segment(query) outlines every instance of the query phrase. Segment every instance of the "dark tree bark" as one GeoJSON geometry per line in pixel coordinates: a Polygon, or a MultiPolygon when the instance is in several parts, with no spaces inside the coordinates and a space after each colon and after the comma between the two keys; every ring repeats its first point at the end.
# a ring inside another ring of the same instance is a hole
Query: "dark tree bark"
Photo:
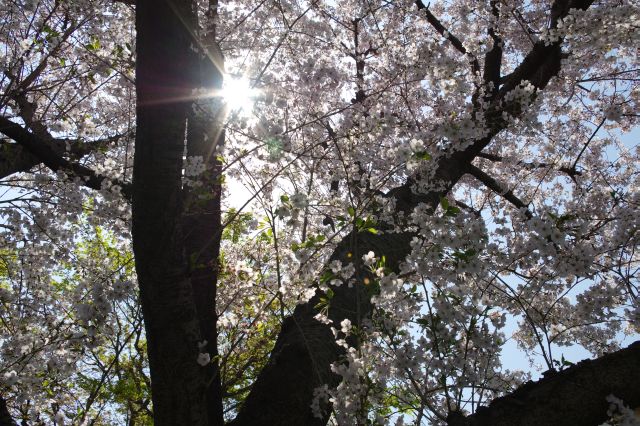
{"type": "Polygon", "coordinates": [[[196,22],[191,0],[140,0],[136,7],[137,53],[137,133],[135,151],[132,212],[133,218],[133,244],[147,338],[152,388],[154,419],[156,425],[209,425],[207,369],[196,362],[200,351],[198,345],[203,339],[190,276],[188,255],[185,250],[185,235],[181,219],[183,210],[182,171],[189,103],[185,102],[191,94],[193,81],[187,72],[192,64],[191,48],[194,43],[190,33],[196,22]]]}
{"type": "Polygon", "coordinates": [[[30,130],[28,125],[24,127],[4,116],[0,116],[0,132],[16,143],[9,143],[4,140],[0,142],[0,179],[4,178],[19,172],[27,172],[39,164],[43,164],[53,170],[64,169],[78,177],[90,178],[92,173],[89,169],[79,167],[73,162],[93,152],[105,148],[122,138],[131,136],[133,134],[124,134],[88,142],[78,139],[54,138],[41,123],[31,125],[39,130],[37,131],[30,130]],[[65,160],[63,156],[67,156],[70,160],[65,160]]]}
{"type": "Polygon", "coordinates": [[[222,57],[214,58],[200,47],[207,44],[216,52],[213,34],[199,35],[197,17],[192,0],[160,1],[143,0],[138,2],[136,12],[137,46],[137,131],[133,189],[133,232],[134,250],[148,342],[155,425],[223,425],[221,381],[218,365],[215,308],[216,282],[221,231],[220,216],[220,165],[216,158],[215,149],[223,140],[221,109],[213,97],[195,97],[196,90],[207,89],[210,94],[222,86],[222,57]],[[186,151],[187,157],[202,157],[206,170],[203,175],[191,178],[198,181],[199,186],[184,185],[182,180],[183,156],[186,151]],[[200,352],[211,355],[212,362],[201,366],[197,361],[200,352]]]}
{"type": "Polygon", "coordinates": [[[492,401],[488,407],[481,407],[472,415],[465,417],[458,413],[452,413],[448,419],[449,426],[536,426],[543,425],[566,426],[595,426],[601,424],[607,420],[608,403],[605,398],[611,394],[623,400],[626,405],[632,409],[640,406],[640,342],[636,342],[627,348],[594,360],[583,361],[566,370],[552,373],[535,383],[529,382],[510,394],[492,401]]]}
{"type": "Polygon", "coordinates": [[[16,426],[17,424],[13,419],[11,415],[8,410],[6,402],[2,395],[0,393],[0,426],[16,426]]]}
{"type": "MultiPolygon", "coordinates": [[[[206,396],[209,424],[223,424],[222,386],[218,358],[217,335],[217,322],[215,306],[221,234],[221,165],[217,158],[216,148],[223,144],[224,138],[223,124],[224,112],[219,98],[209,95],[195,101],[189,111],[186,147],[188,157],[202,157],[206,170],[202,175],[196,177],[199,186],[191,188],[187,186],[183,189],[184,211],[183,215],[184,237],[184,246],[189,262],[189,272],[198,321],[203,341],[207,342],[201,350],[210,354],[212,361],[205,369],[207,387],[206,396]]],[[[192,55],[193,87],[204,88],[210,93],[214,93],[222,88],[223,74],[222,58],[215,54],[217,47],[212,33],[202,35],[201,39],[214,54],[207,52],[192,55]]]]}
{"type": "MultiPolygon", "coordinates": [[[[0,115],[0,133],[4,134],[16,142],[17,146],[10,145],[5,147],[4,156],[0,156],[0,173],[5,173],[2,177],[20,171],[27,171],[32,167],[41,163],[53,171],[64,171],[68,176],[80,178],[83,185],[93,189],[100,190],[106,177],[96,174],[93,170],[74,161],[65,159],[62,155],[62,148],[67,142],[63,140],[46,140],[34,133],[27,130],[18,124],[0,115]]],[[[131,195],[129,185],[116,181],[111,182],[121,186],[123,195],[128,199],[131,195]]],[[[78,153],[81,157],[83,150],[78,148],[78,153]]]]}
{"type": "Polygon", "coordinates": [[[37,156],[33,155],[21,146],[16,144],[3,143],[5,144],[0,145],[0,178],[3,178],[19,172],[26,172],[41,163],[40,159],[37,156]]]}

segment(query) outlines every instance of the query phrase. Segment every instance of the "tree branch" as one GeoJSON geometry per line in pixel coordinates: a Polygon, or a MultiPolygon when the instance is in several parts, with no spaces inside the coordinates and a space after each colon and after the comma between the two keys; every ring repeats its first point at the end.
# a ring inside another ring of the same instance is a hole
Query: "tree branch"
{"type": "MultiPolygon", "coordinates": [[[[510,74],[503,79],[504,83],[499,92],[499,96],[503,96],[524,81],[530,81],[537,89],[544,89],[548,83],[551,77],[555,76],[559,72],[561,63],[561,45],[563,38],[554,43],[546,44],[542,41],[536,42],[533,48],[516,69],[510,74]]],[[[556,0],[553,4],[551,10],[552,15],[550,19],[551,23],[550,27],[555,28],[560,20],[567,16],[570,9],[577,9],[586,10],[593,2],[593,0],[556,0]]]]}
{"type": "Polygon", "coordinates": [[[585,360],[565,370],[550,374],[536,382],[528,382],[512,393],[492,401],[488,407],[481,407],[473,414],[465,417],[458,412],[451,413],[447,420],[449,426],[510,426],[515,425],[526,426],[543,425],[566,426],[593,426],[601,424],[607,420],[608,403],[605,398],[610,394],[622,399],[632,409],[640,406],[640,340],[626,348],[594,360],[585,360]]]}
{"type": "MultiPolygon", "coordinates": [[[[502,40],[498,35],[495,28],[491,27],[487,30],[489,35],[493,41],[493,47],[485,54],[484,69],[484,73],[483,77],[485,85],[491,84],[490,98],[497,96],[501,77],[501,68],[503,51],[502,50],[502,40]]],[[[497,23],[499,16],[499,11],[497,5],[497,1],[490,1],[492,13],[495,18],[497,23]]]]}
{"type": "MultiPolygon", "coordinates": [[[[0,179],[7,177],[15,173],[22,172],[27,172],[42,162],[39,158],[32,154],[18,143],[9,143],[4,141],[0,141],[0,179]]],[[[61,156],[66,153],[73,159],[78,160],[87,155],[100,149],[106,148],[111,144],[129,135],[123,134],[94,141],[84,141],[76,139],[53,139],[48,143],[56,153],[61,156]]]]}
{"type": "MultiPolygon", "coordinates": [[[[542,162],[526,162],[521,160],[514,164],[527,170],[553,168],[554,165],[542,162]]],[[[556,169],[556,170],[565,174],[569,176],[574,182],[576,176],[581,176],[582,172],[570,167],[562,166],[556,169]]],[[[493,162],[504,162],[504,157],[497,155],[483,152],[479,154],[478,153],[478,157],[486,159],[493,162]]]]}
{"type": "Polygon", "coordinates": [[[27,172],[42,162],[39,159],[26,150],[19,144],[2,142],[0,145],[0,179],[4,178],[19,172],[27,172]]]}
{"type": "MultiPolygon", "coordinates": [[[[449,32],[440,21],[440,20],[431,13],[427,6],[420,0],[416,0],[416,4],[419,10],[424,11],[428,22],[433,26],[436,31],[452,43],[452,44],[461,54],[466,55],[468,53],[466,49],[458,38],[449,32]]],[[[478,62],[476,58],[473,58],[471,62],[473,72],[476,73],[480,71],[480,67],[478,62]]]]}
{"type": "MultiPolygon", "coordinates": [[[[328,418],[320,419],[313,416],[310,406],[315,388],[324,384],[335,387],[340,379],[330,371],[330,365],[339,359],[344,352],[343,348],[337,346],[329,326],[317,321],[314,317],[320,312],[315,307],[325,295],[319,292],[308,302],[297,306],[292,316],[285,320],[268,363],[261,372],[232,426],[247,426],[259,424],[281,425],[296,424],[315,426],[326,424],[328,418]]],[[[340,242],[328,261],[339,260],[344,264],[353,262],[356,267],[355,284],[351,287],[345,284],[331,288],[334,293],[327,316],[336,324],[347,318],[354,324],[361,324],[364,319],[369,317],[373,308],[368,287],[362,284],[365,278],[373,279],[361,265],[361,255],[371,250],[378,255],[385,255],[388,267],[398,273],[400,264],[410,252],[413,233],[394,233],[383,229],[376,236],[367,232],[353,231],[340,242]]],[[[441,197],[447,193],[465,172],[469,160],[464,152],[456,152],[451,157],[441,157],[434,180],[448,183],[444,188],[424,194],[416,194],[411,190],[414,182],[411,178],[403,185],[391,190],[386,197],[395,197],[397,211],[408,214],[420,203],[427,204],[433,212],[439,204],[441,197]]]]}
{"type": "MultiPolygon", "coordinates": [[[[267,365],[262,370],[236,419],[231,424],[235,426],[249,426],[259,424],[281,425],[298,424],[313,426],[326,424],[328,416],[322,419],[314,417],[310,408],[315,387],[325,384],[335,386],[340,379],[330,371],[331,364],[339,359],[344,350],[337,346],[329,327],[321,323],[314,318],[318,312],[315,307],[324,295],[317,293],[309,302],[297,306],[292,316],[285,320],[267,365]]],[[[353,231],[337,245],[329,261],[339,260],[345,263],[354,262],[356,269],[356,283],[351,288],[346,285],[331,288],[334,294],[328,316],[335,324],[347,318],[354,324],[359,324],[370,315],[372,308],[367,287],[361,284],[367,276],[360,268],[360,256],[369,251],[386,256],[388,268],[398,270],[399,266],[411,249],[410,243],[413,233],[380,233],[375,235],[353,231]]],[[[436,171],[432,181],[445,183],[441,189],[424,194],[415,194],[412,189],[413,179],[408,179],[406,183],[390,191],[387,195],[395,197],[397,210],[408,213],[420,203],[424,203],[434,212],[441,197],[447,193],[469,169],[472,161],[508,123],[500,118],[502,113],[500,100],[510,89],[496,95],[486,115],[491,126],[487,136],[476,141],[466,149],[440,156],[435,165],[436,171]]],[[[552,48],[554,55],[550,59],[540,56],[550,52],[536,45],[511,78],[511,84],[519,84],[522,79],[535,74],[537,87],[542,89],[560,69],[560,44],[552,48]]],[[[425,10],[424,5],[417,1],[418,9],[425,10]]]]}
{"type": "MultiPolygon", "coordinates": [[[[63,171],[72,177],[77,177],[83,185],[89,188],[97,190],[102,190],[103,182],[109,178],[98,175],[92,170],[82,165],[67,160],[57,153],[55,149],[46,141],[5,117],[0,116],[0,132],[13,140],[17,143],[34,158],[36,158],[54,172],[63,171]]],[[[129,184],[120,182],[116,180],[111,182],[121,187],[123,195],[130,201],[131,196],[131,189],[129,184]]]]}
{"type": "Polygon", "coordinates": [[[529,219],[533,217],[532,213],[529,210],[527,205],[522,201],[510,190],[506,190],[500,183],[480,169],[470,163],[467,169],[468,173],[474,177],[495,193],[508,201],[516,207],[523,210],[527,218],[529,219]]]}

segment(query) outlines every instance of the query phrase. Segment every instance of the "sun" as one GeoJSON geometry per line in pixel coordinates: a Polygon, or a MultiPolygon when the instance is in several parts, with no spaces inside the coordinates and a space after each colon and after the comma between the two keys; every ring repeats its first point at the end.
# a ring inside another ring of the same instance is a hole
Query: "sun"
{"type": "Polygon", "coordinates": [[[221,95],[224,101],[230,110],[236,112],[247,113],[251,111],[255,102],[255,101],[259,94],[258,90],[252,87],[250,80],[244,77],[236,77],[229,75],[227,75],[224,80],[221,95]]]}

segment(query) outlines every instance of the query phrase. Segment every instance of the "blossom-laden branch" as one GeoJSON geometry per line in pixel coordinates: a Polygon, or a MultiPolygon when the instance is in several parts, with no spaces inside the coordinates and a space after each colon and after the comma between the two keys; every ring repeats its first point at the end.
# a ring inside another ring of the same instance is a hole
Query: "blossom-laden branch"
{"type": "MultiPolygon", "coordinates": [[[[543,162],[533,162],[517,161],[514,165],[521,167],[526,170],[543,169],[553,169],[554,165],[543,162]]],[[[557,167],[557,171],[565,174],[575,181],[577,176],[581,176],[582,172],[580,170],[576,170],[574,167],[570,167],[566,166],[557,167]]],[[[505,162],[505,158],[502,156],[494,154],[482,152],[477,156],[493,162],[505,162]]]]}
{"type": "MultiPolygon", "coordinates": [[[[484,69],[483,72],[484,83],[491,86],[488,91],[491,95],[493,97],[497,95],[501,77],[501,69],[503,52],[502,45],[503,41],[494,28],[490,26],[488,33],[493,42],[493,46],[485,55],[484,69]]],[[[497,22],[499,18],[499,12],[496,0],[490,2],[492,14],[497,22]]]]}
{"type": "MultiPolygon", "coordinates": [[[[129,184],[110,179],[97,174],[90,168],[68,160],[62,157],[59,148],[67,145],[67,140],[59,140],[52,144],[33,133],[28,131],[18,124],[5,117],[0,116],[0,132],[15,141],[24,150],[18,150],[14,148],[9,148],[17,158],[13,164],[11,160],[3,160],[7,165],[6,172],[25,171],[38,164],[42,163],[54,172],[64,172],[71,179],[78,178],[82,185],[95,190],[102,190],[107,180],[110,186],[117,185],[121,188],[121,192],[129,201],[131,196],[131,189],[129,184]],[[33,164],[33,160],[38,162],[33,164]]],[[[79,155],[85,148],[75,148],[79,155]]],[[[96,142],[96,146],[101,146],[102,142],[96,142]]]]}
{"type": "MultiPolygon", "coordinates": [[[[329,367],[344,354],[344,349],[336,344],[329,326],[316,320],[318,311],[315,307],[325,295],[318,291],[309,302],[297,306],[292,316],[285,320],[268,363],[261,372],[232,426],[247,426],[257,424],[291,424],[324,425],[329,419],[315,417],[311,407],[316,387],[323,385],[335,386],[339,380],[329,367]]],[[[436,171],[433,181],[445,183],[437,190],[416,194],[413,190],[413,178],[408,179],[406,183],[390,191],[388,195],[396,198],[396,210],[409,213],[420,203],[426,204],[428,211],[434,212],[440,201],[469,169],[472,161],[508,124],[502,117],[502,101],[507,93],[528,79],[536,89],[543,89],[552,77],[556,76],[560,69],[561,50],[560,41],[550,47],[537,44],[508,79],[510,89],[502,88],[493,98],[489,110],[489,130],[487,136],[476,140],[465,149],[442,155],[434,166],[436,171]]],[[[404,233],[381,233],[374,235],[354,230],[339,243],[328,261],[353,261],[358,272],[361,268],[357,253],[385,253],[389,269],[397,271],[400,264],[411,251],[410,242],[412,234],[404,233]]],[[[345,286],[331,287],[332,296],[328,319],[337,324],[346,319],[353,324],[359,324],[373,312],[370,295],[364,283],[369,276],[363,271],[355,274],[355,284],[351,287],[345,286]]],[[[592,1],[572,2],[559,0],[555,3],[568,3],[576,7],[587,8],[592,1]]],[[[564,8],[564,16],[568,13],[569,8],[564,8]]]]}
{"type": "MultiPolygon", "coordinates": [[[[421,0],[416,0],[416,4],[419,10],[424,11],[427,20],[439,34],[451,42],[455,49],[459,51],[463,55],[467,55],[468,52],[460,40],[460,39],[450,33],[440,21],[429,9],[421,0]]],[[[472,70],[475,74],[481,70],[477,58],[472,58],[471,62],[472,66],[472,70]]]]}
{"type": "MultiPolygon", "coordinates": [[[[0,143],[0,178],[4,178],[16,173],[29,171],[34,167],[44,162],[41,159],[34,155],[18,143],[9,143],[4,141],[0,143]]],[[[91,153],[102,150],[107,148],[121,139],[131,137],[125,134],[115,136],[93,141],[85,141],[77,139],[62,139],[54,138],[50,139],[49,144],[54,151],[60,156],[67,155],[74,160],[78,160],[91,153]]]]}
{"type": "Polygon", "coordinates": [[[474,165],[470,164],[467,169],[469,174],[485,185],[485,186],[511,203],[517,208],[523,210],[525,215],[530,220],[533,216],[527,205],[514,194],[512,190],[504,188],[498,181],[474,165]]]}
{"type": "MultiPolygon", "coordinates": [[[[512,73],[502,78],[502,85],[499,91],[501,97],[519,85],[524,81],[528,81],[538,89],[544,89],[549,81],[551,75],[556,75],[560,70],[562,55],[561,46],[562,38],[552,43],[541,41],[536,42],[532,49],[512,73]]],[[[571,9],[575,9],[586,10],[593,2],[593,0],[556,0],[551,7],[552,13],[550,28],[552,29],[556,28],[559,20],[565,17],[571,9]]]]}

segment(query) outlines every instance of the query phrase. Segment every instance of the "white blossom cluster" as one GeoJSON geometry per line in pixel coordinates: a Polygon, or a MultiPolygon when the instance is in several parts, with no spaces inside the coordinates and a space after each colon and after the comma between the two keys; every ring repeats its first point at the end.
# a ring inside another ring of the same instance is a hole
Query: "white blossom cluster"
{"type": "MultiPolygon", "coordinates": [[[[224,170],[221,243],[216,300],[219,357],[213,357],[205,342],[192,342],[192,362],[203,367],[220,362],[226,408],[239,406],[268,357],[284,319],[300,305],[312,304],[317,321],[333,328],[335,341],[345,355],[330,368],[343,379],[337,387],[318,386],[312,406],[316,416],[330,416],[337,424],[441,424],[453,408],[469,413],[538,374],[571,357],[570,347],[581,347],[596,356],[614,350],[640,332],[639,272],[640,216],[640,151],[634,136],[640,121],[640,76],[637,55],[640,23],[637,4],[630,1],[597,1],[585,11],[572,10],[552,28],[548,2],[432,2],[429,8],[446,30],[437,31],[412,1],[273,2],[219,2],[215,28],[225,58],[226,76],[244,75],[261,94],[247,113],[224,111],[208,89],[194,88],[188,101],[190,117],[224,128],[224,145],[206,137],[224,170]],[[509,80],[533,46],[561,44],[560,72],[543,87],[536,86],[540,73],[534,71],[515,83],[509,80]],[[359,290],[371,300],[371,314],[359,320],[336,316],[335,297],[339,292],[359,290]],[[508,340],[534,366],[525,371],[503,369],[501,354],[508,340]],[[486,53],[502,47],[501,81],[483,81],[486,53]],[[491,137],[471,163],[494,181],[466,172],[462,153],[491,137]],[[492,92],[514,86],[491,103],[492,92]]],[[[53,172],[45,163],[3,170],[0,202],[0,391],[12,411],[32,424],[120,424],[136,416],[148,420],[146,340],[132,252],[130,202],[135,133],[134,12],[126,2],[29,0],[1,3],[3,25],[0,37],[0,115],[49,141],[62,159],[94,172],[99,184],[62,166],[53,172]],[[135,397],[122,392],[138,387],[135,397]]],[[[203,200],[214,193],[201,176],[208,171],[204,157],[185,153],[182,168],[183,189],[197,188],[203,200]]],[[[621,401],[611,398],[620,425],[631,418],[621,401]]],[[[3,154],[17,155],[16,144],[3,133],[3,154]]],[[[203,28],[213,29],[199,1],[203,28]]]]}

